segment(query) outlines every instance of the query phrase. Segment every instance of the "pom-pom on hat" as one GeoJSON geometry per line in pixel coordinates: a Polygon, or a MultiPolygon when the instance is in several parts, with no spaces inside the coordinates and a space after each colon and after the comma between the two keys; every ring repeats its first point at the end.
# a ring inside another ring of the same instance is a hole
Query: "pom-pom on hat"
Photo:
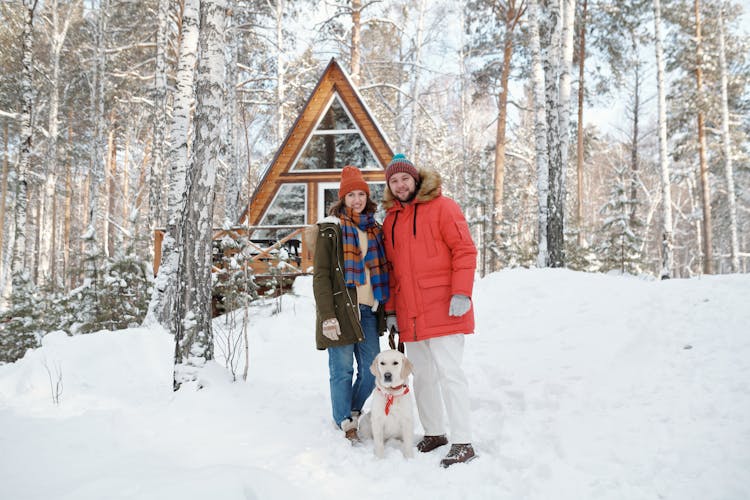
{"type": "Polygon", "coordinates": [[[365,181],[359,168],[347,164],[342,171],[341,179],[338,194],[340,200],[344,199],[347,194],[355,190],[361,190],[367,193],[368,197],[370,196],[370,192],[368,184],[365,181]]]}
{"type": "Polygon", "coordinates": [[[418,171],[415,167],[412,162],[408,160],[404,154],[399,153],[399,154],[394,155],[391,161],[385,171],[386,182],[388,182],[391,176],[396,173],[406,173],[412,176],[418,182],[420,177],[418,171]]]}

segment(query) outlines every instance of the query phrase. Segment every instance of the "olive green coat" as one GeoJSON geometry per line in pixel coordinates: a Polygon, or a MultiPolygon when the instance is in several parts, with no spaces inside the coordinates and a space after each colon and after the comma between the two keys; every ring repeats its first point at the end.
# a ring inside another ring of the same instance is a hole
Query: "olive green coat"
{"type": "MultiPolygon", "coordinates": [[[[345,286],[342,232],[338,218],[329,216],[317,223],[318,232],[315,245],[314,259],[313,289],[316,305],[316,348],[320,350],[351,344],[365,340],[360,321],[356,290],[345,286]],[[332,341],[322,334],[322,322],[333,317],[337,319],[342,333],[337,341],[332,341]]],[[[381,336],[385,330],[384,304],[378,306],[378,331],[381,336]]]]}

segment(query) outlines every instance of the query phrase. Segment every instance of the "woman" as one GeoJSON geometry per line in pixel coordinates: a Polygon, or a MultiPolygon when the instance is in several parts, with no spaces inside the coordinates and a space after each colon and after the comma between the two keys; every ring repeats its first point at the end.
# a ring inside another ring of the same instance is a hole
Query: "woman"
{"type": "Polygon", "coordinates": [[[357,420],[364,404],[374,387],[374,377],[368,368],[380,350],[379,337],[385,329],[383,306],[389,297],[387,265],[381,228],[374,218],[376,205],[370,198],[369,188],[358,168],[346,165],[343,170],[339,190],[339,201],[330,209],[329,216],[317,223],[318,232],[315,245],[313,286],[317,312],[316,345],[319,350],[327,349],[329,357],[329,375],[333,420],[352,443],[359,441],[357,434],[357,420]],[[357,371],[355,380],[353,364],[356,358],[357,371]]]}

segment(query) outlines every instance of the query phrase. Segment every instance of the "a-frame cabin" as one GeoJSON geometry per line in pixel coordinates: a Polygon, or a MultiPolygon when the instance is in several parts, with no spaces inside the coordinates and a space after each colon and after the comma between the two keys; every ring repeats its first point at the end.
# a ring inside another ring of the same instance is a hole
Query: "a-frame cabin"
{"type": "Polygon", "coordinates": [[[332,202],[336,201],[341,171],[345,165],[353,165],[360,168],[366,181],[374,185],[373,197],[378,200],[384,186],[384,169],[392,157],[392,151],[373,116],[347,74],[333,58],[329,63],[311,95],[265,173],[247,207],[240,218],[240,223],[250,226],[296,226],[313,223],[325,215],[332,202]]]}
{"type": "MultiPolygon", "coordinates": [[[[253,256],[251,263],[256,276],[267,275],[272,267],[278,267],[279,255],[289,255],[287,271],[301,273],[310,268],[312,255],[303,247],[301,234],[304,228],[325,216],[329,208],[337,199],[341,171],[345,165],[354,165],[360,168],[366,181],[370,184],[371,196],[377,203],[381,199],[384,188],[384,169],[392,157],[393,153],[375,119],[348,75],[335,59],[331,59],[313,91],[264,174],[235,228],[215,231],[214,239],[246,233],[250,239],[249,247],[242,251],[253,256]]],[[[161,239],[157,233],[155,272],[158,267],[161,239]]]]}
{"type": "MultiPolygon", "coordinates": [[[[370,111],[348,75],[335,59],[331,59],[312,93],[265,172],[248,205],[240,217],[239,224],[249,229],[251,239],[261,245],[291,248],[298,268],[302,273],[309,267],[311,257],[302,246],[301,232],[304,227],[324,217],[333,203],[338,199],[338,187],[343,166],[352,165],[359,167],[370,187],[373,200],[380,201],[384,188],[384,169],[392,157],[392,150],[370,111]]],[[[262,269],[256,269],[256,273],[264,274],[262,269]]]]}

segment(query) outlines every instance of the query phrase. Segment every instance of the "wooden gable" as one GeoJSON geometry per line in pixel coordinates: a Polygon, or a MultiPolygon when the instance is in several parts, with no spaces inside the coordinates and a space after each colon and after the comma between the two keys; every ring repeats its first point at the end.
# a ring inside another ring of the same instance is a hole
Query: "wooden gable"
{"type": "Polygon", "coordinates": [[[340,169],[304,171],[292,168],[336,94],[340,102],[356,125],[380,168],[362,170],[363,176],[367,182],[382,182],[384,178],[384,169],[394,154],[351,80],[335,59],[331,59],[311,95],[266,171],[248,205],[242,214],[239,223],[251,226],[258,226],[283,184],[306,184],[306,223],[314,223],[317,219],[317,206],[323,201],[318,199],[318,184],[323,183],[338,183],[340,179],[340,169]]]}

